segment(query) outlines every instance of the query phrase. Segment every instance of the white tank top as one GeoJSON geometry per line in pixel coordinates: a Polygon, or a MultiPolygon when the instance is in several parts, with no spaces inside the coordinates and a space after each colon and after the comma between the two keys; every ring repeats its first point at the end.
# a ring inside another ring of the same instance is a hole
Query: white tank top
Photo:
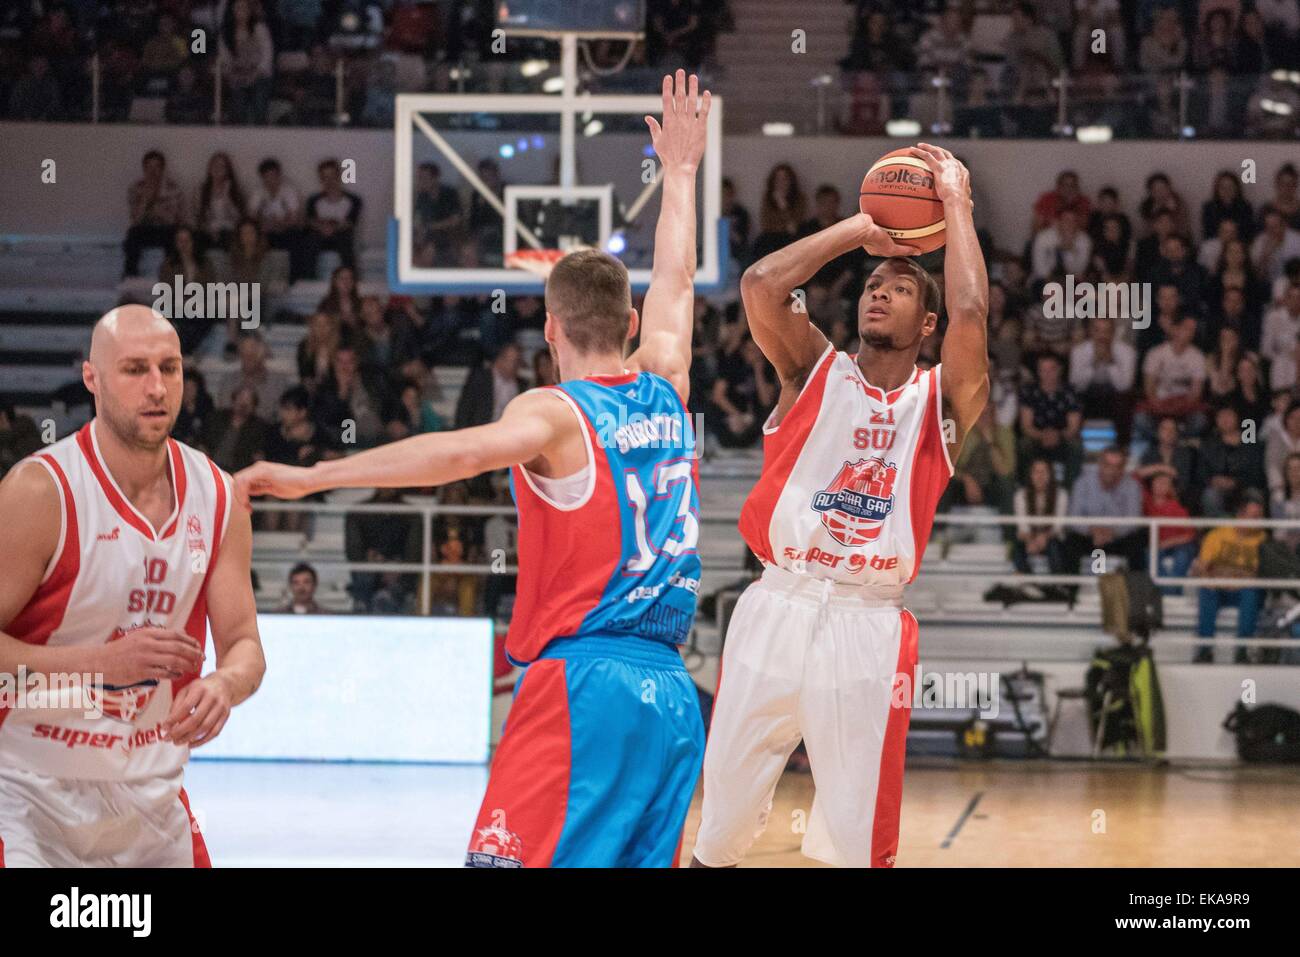
{"type": "Polygon", "coordinates": [[[741,511],[740,530],[747,544],[764,563],[820,579],[871,586],[901,595],[901,587],[915,578],[939,501],[952,473],[942,422],[940,367],[914,371],[908,382],[887,394],[865,381],[855,359],[828,346],[791,409],[778,424],[765,426],[763,471],[741,511]]]}
{"type": "MultiPolygon", "coordinates": [[[[203,453],[168,439],[168,463],[175,499],[174,511],[157,530],[127,500],[102,462],[93,421],[77,433],[28,458],[50,473],[61,499],[62,521],[58,545],[35,595],[5,630],[20,641],[57,646],[103,644],[142,626],[180,629],[204,644],[207,630],[206,593],[208,570],[214,565],[228,523],[231,482],[203,453]]],[[[158,737],[176,693],[198,674],[106,691],[95,700],[102,715],[86,717],[81,708],[22,707],[0,708],[0,766],[18,767],[57,777],[102,780],[126,780],[164,775],[180,769],[190,752],[158,737]]]]}

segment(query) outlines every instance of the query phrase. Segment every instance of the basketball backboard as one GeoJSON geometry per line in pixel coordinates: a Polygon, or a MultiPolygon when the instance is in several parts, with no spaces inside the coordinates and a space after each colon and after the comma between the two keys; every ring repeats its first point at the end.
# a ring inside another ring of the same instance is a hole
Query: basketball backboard
{"type": "MultiPolygon", "coordinates": [[[[403,94],[396,101],[394,212],[389,229],[389,286],[395,291],[418,294],[538,293],[543,281],[525,270],[504,268],[505,256],[517,249],[598,246],[620,257],[628,267],[634,291],[643,291],[649,283],[662,173],[642,117],[661,113],[662,101],[659,95],[449,95],[403,94]],[[421,192],[422,166],[437,165],[440,186],[455,189],[466,217],[474,207],[470,241],[442,241],[430,227],[442,207],[430,191],[421,192]]],[[[721,220],[722,102],[715,96],[709,116],[709,143],[697,181],[697,288],[706,293],[726,284],[726,226],[721,220]]]]}

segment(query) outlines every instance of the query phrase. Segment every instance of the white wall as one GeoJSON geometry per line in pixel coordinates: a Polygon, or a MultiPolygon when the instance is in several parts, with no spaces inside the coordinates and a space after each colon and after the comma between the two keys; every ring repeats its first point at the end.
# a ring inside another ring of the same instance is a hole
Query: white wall
{"type": "MultiPolygon", "coordinates": [[[[365,616],[261,614],[257,620],[267,664],[267,675],[257,694],[236,709],[221,736],[195,753],[200,758],[279,760],[483,763],[488,759],[493,657],[493,623],[487,618],[376,617],[365,616]]],[[[215,655],[208,655],[205,672],[215,667],[215,655]]]]}
{"type": "MultiPolygon", "coordinates": [[[[357,191],[365,201],[361,234],[366,245],[382,246],[392,205],[392,132],[386,130],[172,127],[126,125],[0,124],[0,184],[0,234],[121,236],[127,216],[126,190],[139,174],[141,155],[153,147],[166,152],[172,174],[185,189],[196,190],[212,151],[230,152],[245,184],[254,184],[256,163],[275,155],[304,194],[316,189],[315,164],[330,155],[357,160],[357,191]],[[48,158],[57,161],[57,183],[41,184],[41,162],[48,158]]],[[[992,229],[1000,244],[1016,250],[1026,237],[1032,201],[1066,168],[1077,169],[1090,196],[1105,184],[1115,185],[1131,213],[1142,196],[1145,177],[1157,169],[1168,172],[1199,220],[1199,207],[1220,168],[1240,171],[1243,159],[1257,162],[1258,184],[1245,186],[1247,198],[1258,204],[1270,196],[1273,173],[1286,161],[1300,163],[1300,145],[1288,143],[1193,141],[1116,142],[1085,146],[1072,141],[955,140],[944,142],[967,160],[974,173],[978,219],[992,229]]],[[[823,181],[841,188],[848,213],[862,175],[876,157],[903,144],[890,139],[736,136],[724,139],[724,172],[736,182],[740,199],[756,217],[767,171],[777,162],[791,161],[809,193],[823,181]]],[[[583,142],[593,155],[579,166],[585,174],[606,163],[616,141],[629,179],[639,173],[640,153],[625,148],[626,136],[583,142]]],[[[540,181],[552,155],[550,145],[543,153],[530,152],[501,163],[508,181],[540,181]]],[[[504,134],[462,134],[484,156],[504,134]]]]}

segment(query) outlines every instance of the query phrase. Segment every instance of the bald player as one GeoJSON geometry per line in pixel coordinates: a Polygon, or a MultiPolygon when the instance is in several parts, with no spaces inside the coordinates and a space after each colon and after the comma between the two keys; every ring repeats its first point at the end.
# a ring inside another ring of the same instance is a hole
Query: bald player
{"type": "Polygon", "coordinates": [[[182,784],[189,751],[216,738],[234,707],[256,691],[265,670],[250,579],[251,527],[247,512],[231,506],[231,480],[204,455],[169,438],[182,398],[182,356],[176,331],[164,318],[144,306],[125,306],[107,313],[95,326],[82,380],[95,398],[96,417],[78,432],[21,461],[0,485],[0,524],[7,542],[0,554],[0,676],[30,691],[20,700],[0,700],[0,866],[186,867],[211,865],[182,784]],[[216,653],[216,670],[200,679],[209,624],[216,653]],[[74,682],[84,690],[74,698],[40,690],[74,682]]]}

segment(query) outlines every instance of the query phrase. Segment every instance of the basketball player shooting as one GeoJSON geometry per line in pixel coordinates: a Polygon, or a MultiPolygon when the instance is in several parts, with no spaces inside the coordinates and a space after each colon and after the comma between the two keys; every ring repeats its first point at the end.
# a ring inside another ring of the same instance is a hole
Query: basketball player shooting
{"type": "Polygon", "coordinates": [[[182,867],[211,865],[183,788],[183,769],[191,749],[210,742],[221,732],[233,707],[255,692],[265,672],[250,576],[252,532],[247,512],[232,508],[231,480],[204,455],[169,438],[183,399],[180,340],[169,322],[145,306],[125,306],[107,313],[95,326],[82,380],[95,398],[96,417],[80,431],[19,463],[0,485],[0,525],[7,533],[0,555],[0,673],[27,676],[32,688],[57,682],[81,687],[89,699],[34,695],[23,707],[0,706],[0,866],[182,867]],[[217,669],[199,678],[209,624],[216,652],[217,669]]]}
{"type": "Polygon", "coordinates": [[[915,578],[939,501],[963,440],[987,402],[987,275],[972,220],[968,170],[949,151],[923,143],[908,151],[932,173],[948,230],[944,280],[948,320],[939,366],[923,371],[916,364],[923,338],[934,334],[941,310],[938,283],[863,212],[765,257],[744,273],[741,290],[753,337],[779,374],[782,393],[766,426],[763,471],[742,510],[739,530],[766,570],[741,596],[729,624],[705,763],[702,820],[694,853],[696,866],[723,867],[737,865],[765,824],[778,778],[802,736],[817,790],[803,843],[804,855],[837,866],[893,866],[897,847],[905,744],[917,655],[917,622],[902,604],[904,586],[915,578]],[[859,354],[837,353],[792,297],[825,263],[860,246],[885,259],[869,276],[858,306],[859,354]]]}
{"type": "Polygon", "coordinates": [[[557,262],[546,279],[544,334],[560,373],[561,385],[531,390],[511,401],[498,422],[454,432],[422,435],[307,469],[260,463],[236,475],[240,498],[267,494],[288,500],[335,487],[404,487],[442,485],[508,466],[520,519],[518,591],[506,647],[512,661],[524,666],[465,861],[470,866],[670,866],[676,862],[684,821],[699,774],[704,736],[696,691],[676,648],[691,630],[699,584],[697,476],[687,413],[696,249],[695,176],[704,151],[711,96],[681,70],[663,81],[663,122],[645,117],[664,172],[651,280],[641,321],[632,306],[628,272],[620,261],[598,250],[575,251],[557,262]],[[640,331],[640,346],[625,357],[626,343],[640,331]]]}

